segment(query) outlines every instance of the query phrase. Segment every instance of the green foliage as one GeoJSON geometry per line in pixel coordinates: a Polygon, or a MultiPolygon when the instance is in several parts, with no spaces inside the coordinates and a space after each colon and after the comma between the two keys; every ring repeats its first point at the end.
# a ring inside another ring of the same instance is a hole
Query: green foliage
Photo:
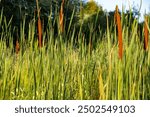
{"type": "MultiPolygon", "coordinates": [[[[26,18],[26,22],[25,26],[27,31],[28,29],[28,23],[33,20],[33,19],[37,17],[36,2],[35,0],[2,0],[2,2],[0,4],[0,9],[3,9],[3,14],[6,18],[7,22],[12,18],[12,27],[17,27],[18,29],[20,28],[20,24],[22,23],[24,18],[26,18]]],[[[41,12],[40,14],[43,25],[43,26],[45,30],[48,25],[49,20],[51,20],[52,23],[53,21],[53,29],[54,27],[56,34],[58,29],[56,23],[59,20],[54,17],[57,17],[59,15],[60,7],[62,1],[60,0],[39,0],[39,4],[41,12]]],[[[70,28],[75,26],[74,25],[78,20],[78,16],[77,16],[79,9],[79,2],[81,1],[75,0],[67,0],[66,2],[65,0],[64,10],[65,24],[65,28],[69,27],[70,20],[71,22],[72,20],[72,26],[71,24],[70,28]],[[74,12],[74,14],[72,13],[74,12]],[[73,14],[73,17],[72,15],[73,14]]]]}
{"type": "Polygon", "coordinates": [[[91,14],[89,15],[96,13],[101,10],[102,10],[102,7],[98,5],[95,1],[92,0],[92,1],[87,2],[84,6],[84,13],[87,14],[91,14]]]}

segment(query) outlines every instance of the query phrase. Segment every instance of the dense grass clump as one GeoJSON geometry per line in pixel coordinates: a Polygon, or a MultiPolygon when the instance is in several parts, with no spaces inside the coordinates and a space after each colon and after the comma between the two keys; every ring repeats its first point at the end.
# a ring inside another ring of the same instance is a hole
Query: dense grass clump
{"type": "Polygon", "coordinates": [[[118,42],[117,38],[116,29],[114,25],[108,28],[103,36],[95,34],[94,32],[91,32],[91,40],[100,40],[98,41],[93,41],[89,44],[85,43],[86,38],[85,38],[83,33],[79,32],[78,36],[74,33],[76,29],[72,30],[65,37],[65,34],[61,34],[55,35],[51,22],[49,24],[47,28],[43,34],[43,44],[42,48],[38,48],[38,41],[36,31],[36,25],[34,20],[31,21],[29,25],[29,30],[27,34],[24,33],[24,27],[22,23],[19,30],[20,34],[19,43],[20,49],[17,55],[13,46],[13,35],[10,30],[11,26],[11,22],[6,22],[2,14],[0,20],[0,25],[2,26],[0,34],[0,99],[14,99],[12,100],[21,99],[45,99],[56,100],[60,99],[79,100],[87,99],[91,100],[100,99],[114,99],[118,100],[123,99],[150,99],[150,48],[148,48],[146,52],[143,48],[143,42],[141,42],[137,34],[138,24],[135,19],[132,25],[132,30],[128,30],[128,28],[125,24],[122,28],[123,48],[123,55],[122,59],[119,59],[118,54],[118,42]],[[6,39],[9,39],[9,46],[6,42],[6,39]]]}

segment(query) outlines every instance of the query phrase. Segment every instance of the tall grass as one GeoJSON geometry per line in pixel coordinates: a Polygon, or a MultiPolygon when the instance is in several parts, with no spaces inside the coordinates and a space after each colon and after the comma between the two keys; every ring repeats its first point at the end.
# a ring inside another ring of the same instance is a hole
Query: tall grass
{"type": "Polygon", "coordinates": [[[47,31],[49,35],[45,36],[45,31],[42,36],[43,40],[48,39],[47,44],[40,49],[37,47],[38,43],[36,35],[35,26],[36,28],[35,20],[32,20],[29,25],[29,32],[25,39],[24,27],[23,24],[20,28],[20,36],[22,40],[19,51],[17,57],[13,50],[13,44],[11,41],[13,38],[11,32],[6,30],[10,30],[11,25],[5,21],[4,15],[0,15],[0,24],[3,28],[2,29],[0,41],[0,99],[48,99],[52,100],[65,99],[107,99],[150,99],[150,49],[149,47],[146,54],[143,48],[143,43],[141,43],[139,38],[137,34],[138,25],[136,21],[133,22],[132,27],[132,33],[128,34],[130,32],[126,24],[122,29],[122,38],[124,42],[124,55],[121,62],[118,58],[118,42],[115,28],[111,28],[107,27],[106,33],[102,38],[92,32],[93,35],[91,39],[95,38],[102,41],[92,44],[96,46],[95,48],[89,51],[89,47],[87,44],[83,43],[85,39],[84,34],[75,35],[75,29],[69,32],[68,36],[64,37],[69,41],[60,41],[61,36],[54,36],[53,24],[49,20],[49,25],[46,31],[47,31]],[[5,42],[6,37],[10,39],[10,43],[8,48],[5,42]],[[75,41],[78,44],[74,44],[75,41]],[[77,36],[79,38],[77,41],[77,36]]]}

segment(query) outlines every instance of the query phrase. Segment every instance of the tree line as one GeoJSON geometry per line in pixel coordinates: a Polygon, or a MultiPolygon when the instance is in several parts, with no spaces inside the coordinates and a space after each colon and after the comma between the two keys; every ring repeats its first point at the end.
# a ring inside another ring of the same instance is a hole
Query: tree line
{"type": "MultiPolygon", "coordinates": [[[[87,40],[89,39],[91,32],[92,31],[99,35],[101,35],[105,33],[107,25],[106,17],[108,17],[110,27],[113,24],[114,20],[115,7],[114,11],[106,12],[101,5],[100,5],[94,1],[85,2],[81,0],[65,0],[64,10],[65,22],[65,29],[67,30],[70,25],[70,21],[72,22],[71,25],[70,29],[72,29],[76,28],[76,33],[80,33],[78,32],[80,29],[82,25],[82,33],[84,33],[86,38],[88,38],[87,40]]],[[[3,9],[3,14],[6,18],[7,22],[8,21],[12,18],[12,27],[16,27],[19,28],[21,23],[22,23],[24,18],[26,19],[25,29],[27,30],[28,28],[28,24],[32,19],[37,17],[36,14],[36,0],[1,0],[0,5],[1,12],[3,9]]],[[[52,20],[55,32],[56,36],[58,32],[58,26],[57,22],[55,18],[59,15],[60,8],[62,0],[39,0],[40,11],[41,11],[40,15],[43,22],[43,26],[45,31],[46,30],[48,24],[48,20],[50,19],[52,20]]],[[[133,7],[131,11],[129,10],[124,13],[123,25],[127,24],[128,22],[129,28],[131,28],[132,23],[135,19],[137,22],[140,15],[140,14],[136,8],[137,7],[133,7]]],[[[142,22],[138,24],[142,27],[142,22]]]]}

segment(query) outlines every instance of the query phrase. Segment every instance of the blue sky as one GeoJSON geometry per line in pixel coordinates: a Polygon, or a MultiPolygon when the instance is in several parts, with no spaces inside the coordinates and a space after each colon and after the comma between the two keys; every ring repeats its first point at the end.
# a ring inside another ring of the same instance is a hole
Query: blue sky
{"type": "MultiPolygon", "coordinates": [[[[114,10],[116,5],[118,5],[119,9],[122,10],[122,6],[125,10],[129,9],[129,3],[131,7],[132,6],[134,2],[134,5],[139,7],[140,5],[141,0],[94,0],[97,2],[101,5],[102,5],[103,9],[106,9],[108,11],[113,11],[114,10]]],[[[142,15],[141,20],[143,20],[143,16],[146,10],[146,13],[150,12],[150,0],[142,0],[142,4],[141,13],[142,15]]],[[[89,0],[85,0],[87,1],[89,0]]]]}

